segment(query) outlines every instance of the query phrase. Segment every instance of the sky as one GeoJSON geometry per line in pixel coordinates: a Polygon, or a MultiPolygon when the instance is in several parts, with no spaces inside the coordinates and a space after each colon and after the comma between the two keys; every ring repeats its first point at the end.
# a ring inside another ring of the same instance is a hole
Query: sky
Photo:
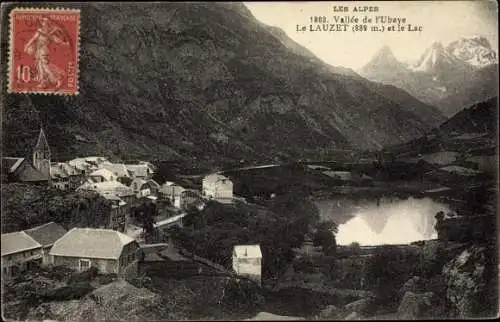
{"type": "Polygon", "coordinates": [[[424,51],[435,42],[440,42],[445,46],[451,42],[462,37],[474,36],[478,35],[486,37],[496,52],[498,47],[498,8],[495,0],[472,0],[470,1],[374,1],[286,2],[244,2],[255,17],[265,24],[279,27],[285,31],[289,37],[307,48],[322,60],[332,65],[358,69],[368,62],[379,49],[385,45],[389,46],[398,60],[406,62],[416,61],[424,51]],[[365,16],[372,18],[376,16],[386,16],[398,18],[406,18],[405,27],[409,24],[422,26],[422,31],[410,32],[406,31],[400,32],[323,32],[297,31],[297,24],[309,27],[311,16],[326,16],[328,23],[333,23],[333,16],[355,16],[361,19],[365,16]],[[352,12],[355,6],[378,6],[378,12],[352,12]],[[333,12],[333,6],[344,6],[348,7],[349,12],[333,12]]]}

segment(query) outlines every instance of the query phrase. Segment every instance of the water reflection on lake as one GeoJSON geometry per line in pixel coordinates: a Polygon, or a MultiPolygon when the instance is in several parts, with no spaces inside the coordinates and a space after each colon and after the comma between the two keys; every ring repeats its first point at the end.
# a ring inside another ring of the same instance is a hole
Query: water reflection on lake
{"type": "Polygon", "coordinates": [[[403,244],[415,241],[433,239],[438,236],[434,228],[435,220],[434,215],[440,211],[449,211],[448,206],[436,202],[428,198],[420,199],[411,198],[403,199],[355,200],[341,198],[334,200],[316,202],[322,218],[335,221],[338,225],[338,231],[336,238],[338,245],[347,245],[353,242],[357,242],[361,245],[403,244]]]}

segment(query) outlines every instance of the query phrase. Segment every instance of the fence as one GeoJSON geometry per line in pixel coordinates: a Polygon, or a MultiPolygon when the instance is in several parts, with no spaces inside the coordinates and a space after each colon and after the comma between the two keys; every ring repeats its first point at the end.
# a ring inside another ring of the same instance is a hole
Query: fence
{"type": "Polygon", "coordinates": [[[225,273],[229,275],[234,275],[234,272],[231,271],[227,269],[223,266],[207,259],[199,256],[190,251],[187,250],[181,247],[177,247],[178,250],[180,254],[185,256],[197,262],[199,262],[215,269],[225,273]]]}

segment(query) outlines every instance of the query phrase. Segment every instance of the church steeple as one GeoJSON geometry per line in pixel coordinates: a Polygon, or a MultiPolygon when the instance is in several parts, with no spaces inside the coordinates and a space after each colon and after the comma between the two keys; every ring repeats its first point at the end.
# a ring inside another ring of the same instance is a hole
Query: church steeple
{"type": "Polygon", "coordinates": [[[34,149],[33,156],[33,165],[43,174],[50,180],[50,158],[51,160],[50,150],[46,136],[42,128],[41,127],[37,142],[34,149]]]}
{"type": "Polygon", "coordinates": [[[39,151],[48,152],[50,155],[50,150],[45,133],[44,134],[43,128],[40,128],[40,131],[37,142],[35,147],[35,151],[39,151]]]}

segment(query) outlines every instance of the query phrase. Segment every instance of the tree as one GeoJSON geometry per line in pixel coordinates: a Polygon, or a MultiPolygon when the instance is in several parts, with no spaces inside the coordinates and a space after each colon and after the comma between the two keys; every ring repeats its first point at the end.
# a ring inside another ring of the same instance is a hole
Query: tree
{"type": "Polygon", "coordinates": [[[397,294],[402,285],[412,276],[415,270],[415,266],[419,263],[419,256],[411,253],[406,250],[393,246],[385,245],[377,248],[375,253],[367,264],[366,273],[366,282],[368,287],[373,290],[377,299],[386,304],[389,302],[397,299],[397,294]]]}
{"type": "Polygon", "coordinates": [[[109,221],[109,217],[111,210],[111,203],[95,192],[85,192],[63,191],[47,186],[36,186],[28,184],[16,183],[2,184],[2,233],[24,230],[53,221],[62,225],[67,229],[75,227],[92,227],[97,228],[101,226],[105,226],[109,221]]]}
{"type": "Polygon", "coordinates": [[[146,238],[146,242],[150,242],[154,233],[154,217],[157,216],[157,208],[155,203],[150,200],[146,198],[142,198],[141,203],[138,207],[134,209],[134,217],[139,220],[142,224],[143,230],[145,234],[146,238]]]}
{"type": "Polygon", "coordinates": [[[335,235],[338,231],[337,225],[332,221],[324,221],[316,224],[316,231],[313,238],[313,242],[315,246],[321,246],[325,255],[334,255],[336,252],[336,247],[337,247],[335,235]]]}

